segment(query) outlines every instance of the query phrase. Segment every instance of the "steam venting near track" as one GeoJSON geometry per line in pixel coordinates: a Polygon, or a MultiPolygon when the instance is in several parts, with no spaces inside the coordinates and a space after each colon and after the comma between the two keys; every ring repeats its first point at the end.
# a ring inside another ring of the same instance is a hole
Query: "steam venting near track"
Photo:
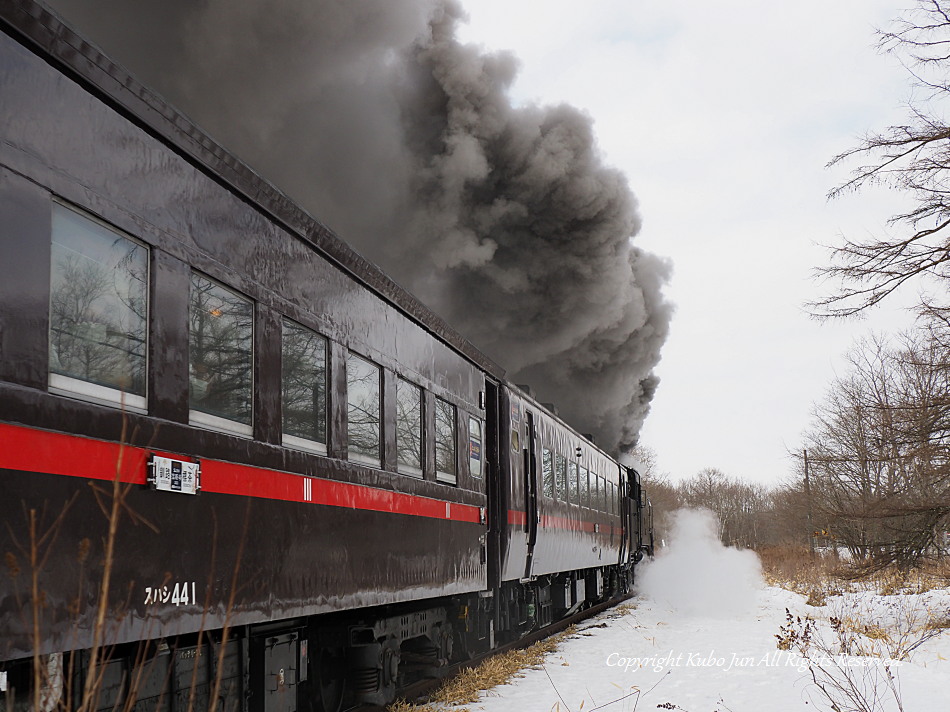
{"type": "Polygon", "coordinates": [[[671,308],[660,293],[671,267],[630,242],[641,226],[635,199],[622,175],[601,162],[589,117],[571,106],[514,107],[506,94],[517,72],[514,58],[459,43],[454,33],[463,13],[455,0],[315,0],[286,0],[274,3],[228,0],[146,2],[142,0],[53,0],[55,10],[208,131],[423,300],[505,368],[515,382],[531,382],[541,400],[556,402],[563,416],[609,449],[628,450],[635,442],[657,384],[653,371],[668,331],[671,308]]]}
{"type": "Polygon", "coordinates": [[[638,569],[639,589],[644,595],[685,615],[733,618],[754,611],[756,591],[763,585],[760,561],[753,551],[724,547],[718,536],[718,520],[710,510],[681,509],[673,513],[673,525],[667,546],[659,550],[657,558],[644,567],[642,573],[638,569]]]}

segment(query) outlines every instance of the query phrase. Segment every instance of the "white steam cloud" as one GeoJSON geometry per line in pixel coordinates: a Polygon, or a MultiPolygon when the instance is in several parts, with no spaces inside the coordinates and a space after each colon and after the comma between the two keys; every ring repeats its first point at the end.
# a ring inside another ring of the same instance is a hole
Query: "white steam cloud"
{"type": "Polygon", "coordinates": [[[508,371],[514,382],[531,384],[541,400],[554,402],[567,420],[608,449],[626,451],[634,446],[658,382],[653,372],[667,334],[672,310],[661,294],[671,265],[631,243],[641,224],[636,201],[622,173],[604,164],[593,133],[591,118],[573,107],[514,107],[507,94],[518,68],[511,54],[487,52],[457,40],[455,29],[464,16],[458,0],[200,0],[48,0],[56,11],[215,137],[430,306],[508,371]]]}
{"type": "Polygon", "coordinates": [[[646,564],[639,580],[639,588],[642,594],[685,615],[730,618],[741,616],[753,608],[757,591],[763,584],[761,565],[757,555],[751,551],[725,547],[719,539],[717,517],[706,509],[682,509],[672,513],[673,524],[668,545],[660,551],[656,559],[646,564]]]}

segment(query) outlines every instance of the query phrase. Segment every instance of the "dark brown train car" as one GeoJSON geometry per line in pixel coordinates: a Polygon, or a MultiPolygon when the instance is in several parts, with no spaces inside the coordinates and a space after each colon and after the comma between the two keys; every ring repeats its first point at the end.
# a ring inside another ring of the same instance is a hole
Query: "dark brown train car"
{"type": "MultiPolygon", "coordinates": [[[[0,581],[0,661],[146,639],[170,640],[229,627],[253,638],[256,625],[483,591],[488,588],[486,479],[472,448],[489,448],[485,381],[501,377],[501,371],[411,297],[43,9],[34,3],[2,3],[4,31],[0,36],[0,416],[0,546],[7,563],[0,581]],[[286,402],[290,332],[319,344],[308,358],[322,370],[322,424],[311,440],[288,432],[286,402]],[[407,398],[418,403],[417,459],[405,465],[397,448],[397,406],[407,398]],[[102,276],[111,250],[120,252],[123,277],[102,276]],[[109,524],[114,501],[118,532],[110,539],[109,524]],[[356,370],[366,394],[354,402],[356,370]],[[149,483],[151,465],[163,473],[149,483]]],[[[431,616],[410,623],[437,648],[449,625],[431,616]]],[[[299,675],[282,674],[281,686],[305,680],[305,645],[286,644],[299,675]]],[[[365,631],[371,643],[408,634],[365,631]]],[[[286,654],[273,642],[262,660],[286,654]]],[[[386,687],[373,679],[363,689],[386,687]]]]}
{"type": "MultiPolygon", "coordinates": [[[[509,530],[501,551],[500,570],[502,588],[526,581],[544,581],[543,586],[536,586],[534,605],[541,623],[602,596],[605,592],[632,584],[631,549],[625,524],[631,515],[624,516],[627,470],[520,389],[504,385],[505,406],[499,416],[500,449],[510,456],[510,466],[501,473],[508,479],[500,485],[508,500],[502,506],[509,530]]],[[[636,508],[629,509],[636,518],[636,508]]]]}
{"type": "Polygon", "coordinates": [[[21,709],[80,706],[106,710],[136,698],[135,709],[208,708],[255,710],[337,709],[345,701],[383,703],[412,676],[437,675],[446,662],[519,635],[628,583],[642,527],[617,465],[524,393],[504,382],[505,372],[343,242],[34,1],[0,0],[0,555],[0,705],[21,709]],[[600,499],[545,495],[543,458],[546,449],[595,475],[600,499]]]}

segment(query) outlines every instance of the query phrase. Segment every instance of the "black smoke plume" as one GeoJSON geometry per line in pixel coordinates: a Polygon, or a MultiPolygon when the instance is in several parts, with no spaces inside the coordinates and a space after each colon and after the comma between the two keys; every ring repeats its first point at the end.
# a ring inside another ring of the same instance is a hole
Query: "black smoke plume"
{"type": "Polygon", "coordinates": [[[531,383],[541,400],[557,403],[563,417],[609,449],[627,450],[634,445],[657,384],[653,371],[668,332],[671,308],[660,292],[669,277],[669,263],[635,247],[630,240],[641,227],[636,202],[623,175],[602,163],[589,117],[570,105],[514,107],[507,93],[518,69],[512,56],[461,44],[454,34],[463,12],[456,0],[203,0],[52,0],[53,9],[259,171],[438,312],[521,382],[531,383]]]}

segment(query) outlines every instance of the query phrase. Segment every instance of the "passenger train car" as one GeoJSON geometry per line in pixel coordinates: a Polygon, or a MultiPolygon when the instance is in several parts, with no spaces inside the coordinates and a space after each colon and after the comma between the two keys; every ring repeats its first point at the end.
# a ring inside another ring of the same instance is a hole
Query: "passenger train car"
{"type": "Polygon", "coordinates": [[[566,424],[439,318],[38,3],[2,0],[0,4],[0,567],[0,707],[9,709],[330,710],[361,703],[385,704],[407,680],[440,674],[448,662],[482,652],[631,587],[634,565],[652,544],[640,479],[566,424]]]}

